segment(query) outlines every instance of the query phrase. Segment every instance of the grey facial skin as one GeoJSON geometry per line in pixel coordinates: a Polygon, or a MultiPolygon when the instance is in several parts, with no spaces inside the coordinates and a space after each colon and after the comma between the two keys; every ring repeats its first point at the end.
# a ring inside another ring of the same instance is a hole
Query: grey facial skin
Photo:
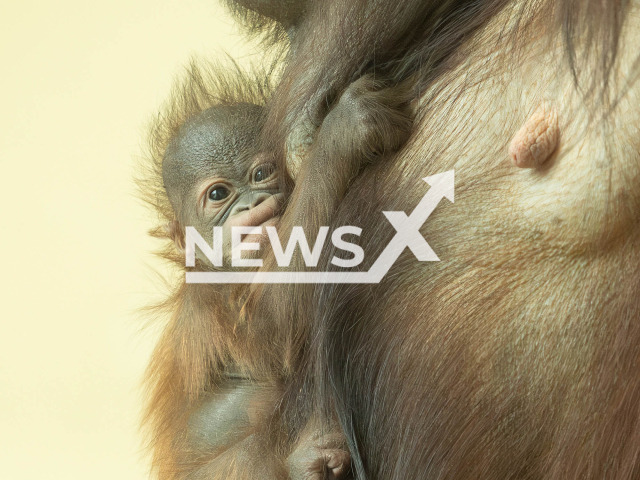
{"type": "MultiPolygon", "coordinates": [[[[185,123],[167,149],[163,162],[163,182],[177,219],[183,227],[190,226],[195,227],[202,237],[210,241],[213,226],[224,226],[224,258],[229,259],[232,226],[259,226],[275,218],[281,199],[278,188],[277,172],[274,163],[257,151],[256,146],[264,118],[262,107],[250,104],[211,107],[185,123]]],[[[199,258],[206,261],[200,253],[199,258]]]]}

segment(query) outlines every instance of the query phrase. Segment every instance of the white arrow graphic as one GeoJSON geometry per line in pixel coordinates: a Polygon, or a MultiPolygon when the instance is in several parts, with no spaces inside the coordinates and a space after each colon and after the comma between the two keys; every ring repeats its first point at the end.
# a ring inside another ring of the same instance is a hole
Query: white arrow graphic
{"type": "Polygon", "coordinates": [[[368,272],[267,272],[263,271],[251,272],[186,272],[186,283],[369,283],[379,283],[388,272],[405,248],[409,248],[419,261],[438,261],[440,260],[419,231],[420,228],[438,205],[443,197],[454,203],[454,170],[441,173],[423,178],[431,187],[408,217],[405,212],[399,211],[382,212],[396,230],[396,234],[372,266],[368,272]]]}

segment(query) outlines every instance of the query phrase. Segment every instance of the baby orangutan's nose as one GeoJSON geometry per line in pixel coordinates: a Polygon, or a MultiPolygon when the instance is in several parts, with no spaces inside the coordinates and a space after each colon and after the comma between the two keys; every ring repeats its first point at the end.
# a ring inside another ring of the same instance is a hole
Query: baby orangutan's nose
{"type": "Polygon", "coordinates": [[[254,194],[252,200],[251,198],[250,209],[254,208],[272,196],[272,194],[270,193],[264,192],[260,192],[262,193],[254,194]]]}

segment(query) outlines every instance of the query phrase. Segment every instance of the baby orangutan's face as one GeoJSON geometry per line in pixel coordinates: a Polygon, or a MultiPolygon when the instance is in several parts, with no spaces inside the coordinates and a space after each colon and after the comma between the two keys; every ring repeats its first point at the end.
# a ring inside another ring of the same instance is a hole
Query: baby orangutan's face
{"type": "MultiPolygon", "coordinates": [[[[279,192],[278,176],[275,164],[264,155],[257,152],[255,146],[262,122],[262,108],[257,106],[245,104],[241,105],[210,108],[184,124],[167,150],[163,164],[163,180],[169,197],[181,225],[194,227],[210,245],[212,238],[213,227],[223,227],[224,263],[226,267],[231,264],[232,227],[262,227],[261,234],[242,235],[242,242],[261,243],[267,238],[264,227],[276,224],[282,196],[279,192]]],[[[259,250],[243,250],[241,258],[257,258],[260,254],[259,250]]],[[[197,251],[198,258],[205,260],[201,252],[197,251]]]]}
{"type": "MultiPolygon", "coordinates": [[[[250,164],[245,176],[242,180],[220,176],[209,177],[203,180],[194,191],[191,200],[194,210],[192,224],[202,235],[212,231],[213,226],[223,226],[224,252],[225,262],[230,259],[232,232],[232,227],[262,227],[260,234],[249,234],[241,238],[243,242],[262,243],[266,236],[265,227],[276,224],[283,195],[279,191],[278,178],[275,165],[259,157],[250,164]]],[[[243,250],[243,258],[256,258],[260,252],[243,250]]]]}

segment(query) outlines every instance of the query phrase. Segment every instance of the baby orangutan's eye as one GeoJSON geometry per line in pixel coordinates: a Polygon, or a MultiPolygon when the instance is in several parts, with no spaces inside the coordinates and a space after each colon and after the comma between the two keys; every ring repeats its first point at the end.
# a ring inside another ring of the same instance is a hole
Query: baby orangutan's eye
{"type": "Polygon", "coordinates": [[[223,186],[219,185],[213,187],[209,192],[208,196],[209,200],[214,201],[218,201],[223,200],[228,197],[230,193],[229,189],[223,186]]]}
{"type": "Polygon", "coordinates": [[[253,182],[258,183],[263,181],[271,177],[275,172],[275,165],[268,163],[259,166],[254,170],[253,177],[253,182]]]}

